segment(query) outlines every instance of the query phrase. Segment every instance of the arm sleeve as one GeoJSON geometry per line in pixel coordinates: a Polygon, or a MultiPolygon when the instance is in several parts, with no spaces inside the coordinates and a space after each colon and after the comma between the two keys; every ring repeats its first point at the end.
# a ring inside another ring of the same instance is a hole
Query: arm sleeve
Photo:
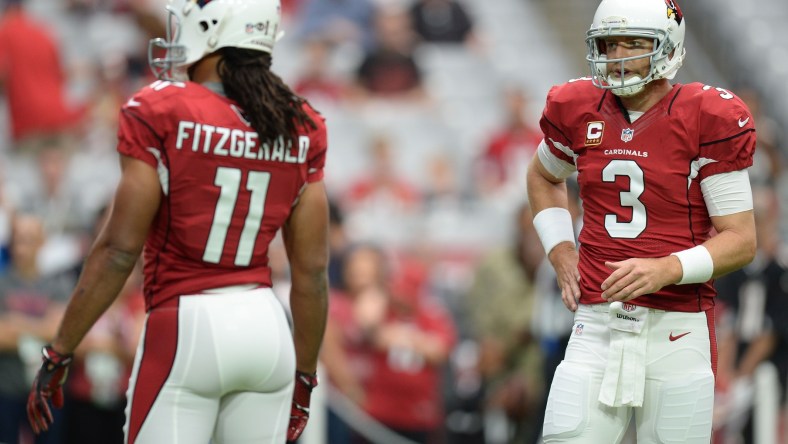
{"type": "Polygon", "coordinates": [[[701,129],[699,149],[699,156],[702,166],[699,172],[699,176],[701,181],[717,174],[741,170],[752,166],[756,142],[756,137],[754,120],[749,110],[743,102],[736,97],[728,100],[724,100],[711,94],[702,107],[700,115],[700,125],[701,129]]]}
{"type": "Polygon", "coordinates": [[[324,176],[324,171],[327,149],[327,132],[324,120],[320,115],[312,115],[313,120],[317,123],[318,127],[311,135],[311,141],[312,145],[309,150],[308,165],[307,182],[311,183],[322,180],[324,176]]]}
{"type": "Polygon", "coordinates": [[[551,173],[554,177],[561,179],[565,179],[576,171],[576,167],[574,163],[574,157],[568,147],[563,146],[558,142],[553,141],[553,147],[564,155],[561,156],[554,154],[554,150],[549,147],[545,140],[542,140],[537,149],[537,153],[541,162],[547,171],[551,173]]]}
{"type": "Polygon", "coordinates": [[[751,187],[747,170],[740,170],[715,175],[707,178],[701,181],[701,188],[706,205],[710,216],[724,216],[754,209],[751,187]]]}
{"type": "Polygon", "coordinates": [[[121,111],[120,115],[118,133],[118,142],[117,151],[121,154],[141,160],[156,168],[158,164],[156,153],[161,153],[163,150],[163,143],[161,138],[156,134],[154,129],[148,122],[144,116],[124,106],[121,111]]]}
{"type": "Polygon", "coordinates": [[[540,127],[544,135],[544,139],[538,150],[540,159],[552,174],[557,172],[551,170],[551,167],[557,170],[561,170],[559,174],[554,174],[558,177],[564,177],[565,169],[570,168],[572,172],[576,168],[575,163],[575,157],[573,149],[573,143],[562,124],[562,110],[560,97],[562,89],[559,85],[552,88],[548,94],[543,112],[540,121],[540,127]],[[568,165],[562,165],[560,162],[568,165]]]}

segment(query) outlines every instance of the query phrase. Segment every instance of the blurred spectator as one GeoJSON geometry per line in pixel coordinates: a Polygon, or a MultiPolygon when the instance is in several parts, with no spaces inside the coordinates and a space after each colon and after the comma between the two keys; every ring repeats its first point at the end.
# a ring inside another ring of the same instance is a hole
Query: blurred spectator
{"type": "Polygon", "coordinates": [[[300,8],[300,17],[301,22],[300,33],[303,37],[308,39],[316,36],[338,44],[347,43],[355,44],[366,49],[372,47],[374,40],[374,28],[375,4],[370,0],[302,0],[300,8]]]}
{"type": "Polygon", "coordinates": [[[294,85],[294,92],[306,98],[312,102],[337,104],[345,98],[347,86],[344,79],[333,75],[329,70],[332,47],[332,43],[322,38],[314,37],[306,40],[303,45],[306,60],[297,80],[294,85]]]}
{"type": "Polygon", "coordinates": [[[369,151],[369,166],[365,169],[366,173],[351,182],[341,200],[343,210],[347,212],[346,231],[352,241],[373,241],[386,243],[397,246],[411,235],[413,219],[418,216],[423,203],[422,196],[417,188],[401,176],[395,165],[396,157],[394,142],[388,134],[381,134],[372,139],[369,151]]]}
{"type": "Polygon", "coordinates": [[[384,300],[375,302],[384,306],[384,310],[374,312],[383,316],[379,319],[370,318],[366,332],[373,348],[372,373],[365,383],[365,410],[373,417],[400,435],[418,443],[433,443],[438,441],[444,418],[442,384],[443,368],[456,342],[456,333],[454,323],[445,307],[426,291],[426,271],[421,264],[404,262],[396,269],[387,290],[378,294],[384,300]]]}
{"type": "Polygon", "coordinates": [[[350,185],[343,204],[348,208],[354,210],[365,206],[379,204],[384,205],[396,211],[411,210],[421,203],[421,196],[417,189],[400,176],[395,165],[396,156],[395,149],[392,145],[394,142],[390,136],[385,134],[380,134],[373,138],[369,151],[370,159],[370,165],[366,174],[350,185]]]}
{"type": "Polygon", "coordinates": [[[521,196],[527,166],[541,139],[541,133],[534,127],[528,114],[529,100],[524,90],[519,87],[511,86],[506,88],[502,96],[504,107],[504,119],[503,124],[488,140],[477,164],[475,173],[478,188],[481,195],[487,197],[504,195],[521,196]]]}
{"type": "Polygon", "coordinates": [[[777,367],[781,385],[779,392],[781,402],[785,403],[786,379],[788,372],[788,305],[788,268],[785,255],[780,251],[781,243],[778,230],[779,208],[774,190],[766,187],[755,187],[753,192],[758,244],[758,250],[754,261],[745,268],[715,280],[721,314],[718,319],[719,355],[715,415],[717,434],[723,438],[718,442],[747,444],[756,443],[753,427],[752,407],[756,395],[754,377],[759,366],[768,361],[777,367]]]}
{"type": "Polygon", "coordinates": [[[11,221],[13,213],[13,209],[7,196],[6,197],[2,174],[2,170],[0,170],[0,275],[4,274],[9,263],[10,256],[9,253],[9,246],[11,226],[11,221]]]}
{"type": "Polygon", "coordinates": [[[375,17],[376,46],[367,51],[357,71],[357,93],[360,99],[367,98],[422,102],[428,98],[423,85],[423,74],[414,56],[416,41],[407,11],[395,4],[381,6],[375,17]]]}
{"type": "Polygon", "coordinates": [[[425,204],[432,209],[439,209],[444,208],[448,209],[457,207],[468,197],[462,188],[457,173],[456,160],[449,153],[443,152],[438,152],[428,159],[427,170],[427,181],[425,197],[425,204]]]}
{"type": "Polygon", "coordinates": [[[342,210],[335,200],[329,200],[329,241],[330,261],[328,269],[329,285],[332,290],[343,290],[345,287],[345,281],[343,273],[345,258],[349,245],[349,241],[346,234],[344,224],[344,215],[342,210]]]}
{"type": "MultiPolygon", "coordinates": [[[[42,220],[34,216],[21,214],[13,218],[10,244],[11,256],[11,266],[5,274],[0,276],[0,442],[15,443],[19,442],[20,433],[29,434],[25,411],[27,396],[36,368],[40,366],[40,352],[42,345],[53,337],[74,281],[63,275],[49,277],[40,275],[37,259],[45,239],[42,220]]],[[[56,422],[50,430],[37,438],[36,444],[61,442],[62,422],[56,422]]],[[[61,411],[57,410],[53,414],[59,416],[61,411]]]]}
{"type": "MultiPolygon", "coordinates": [[[[98,190],[78,185],[76,171],[73,167],[73,157],[60,146],[42,145],[41,149],[35,154],[33,159],[27,159],[18,163],[20,170],[30,167],[29,175],[15,173],[16,181],[7,184],[11,198],[18,210],[39,217],[48,236],[39,260],[40,272],[44,274],[58,273],[76,267],[82,258],[83,238],[90,231],[91,215],[95,213],[93,202],[86,197],[98,190]],[[32,167],[27,160],[33,160],[32,167]]],[[[80,172],[85,176],[91,172],[80,172]]]]}
{"type": "Polygon", "coordinates": [[[544,253],[532,223],[532,218],[529,206],[523,205],[517,213],[515,238],[511,244],[503,248],[493,249],[482,258],[476,268],[474,281],[467,295],[468,312],[479,347],[479,370],[482,377],[485,394],[485,411],[488,418],[504,415],[504,422],[499,429],[487,427],[484,434],[492,442],[506,442],[529,443],[534,442],[541,425],[538,421],[545,387],[542,375],[542,356],[538,339],[532,336],[532,323],[536,287],[535,282],[537,270],[544,259],[544,253]]]}
{"type": "Polygon", "coordinates": [[[92,214],[82,201],[80,192],[70,181],[71,156],[59,146],[46,146],[36,154],[36,165],[38,172],[38,186],[26,188],[22,195],[17,197],[20,211],[30,212],[42,218],[47,233],[54,235],[84,233],[90,226],[88,214],[92,214]]]}
{"type": "Polygon", "coordinates": [[[774,186],[782,174],[784,166],[784,153],[780,146],[780,128],[776,121],[762,110],[760,95],[754,90],[745,88],[737,92],[739,96],[748,106],[756,123],[757,139],[757,147],[754,157],[754,164],[749,170],[750,178],[753,186],[774,186]]]}
{"type": "MultiPolygon", "coordinates": [[[[453,322],[446,309],[426,293],[426,270],[416,262],[405,262],[393,268],[383,251],[368,245],[359,245],[349,251],[345,263],[346,291],[333,296],[329,321],[322,358],[333,385],[363,409],[368,415],[399,435],[420,443],[434,442],[443,423],[442,366],[447,360],[455,342],[456,334],[453,322]]],[[[359,435],[354,438],[342,437],[334,429],[328,442],[375,442],[375,439],[359,435]]]]}
{"type": "Polygon", "coordinates": [[[461,3],[455,0],[417,0],[411,7],[410,12],[414,28],[417,33],[424,42],[437,43],[465,43],[473,38],[473,22],[461,3]]]}
{"type": "Polygon", "coordinates": [[[23,153],[36,150],[41,143],[55,138],[57,144],[67,143],[68,139],[67,134],[74,131],[82,118],[85,109],[72,107],[67,103],[65,93],[67,80],[61,65],[59,50],[46,25],[39,23],[27,13],[22,4],[22,0],[6,0],[7,5],[0,20],[0,83],[7,100],[11,125],[11,135],[17,152],[23,153]]]}
{"type": "MultiPolygon", "coordinates": [[[[382,314],[382,297],[377,296],[384,286],[387,276],[385,268],[383,252],[372,246],[359,245],[350,248],[345,255],[342,269],[344,284],[344,291],[336,291],[331,295],[328,320],[321,353],[321,361],[325,368],[329,381],[336,389],[359,409],[365,402],[364,380],[370,377],[372,365],[369,355],[365,349],[366,333],[363,327],[368,324],[367,318],[379,319],[382,314]]],[[[335,413],[334,408],[329,408],[328,442],[351,442],[351,431],[348,424],[335,413]]]]}

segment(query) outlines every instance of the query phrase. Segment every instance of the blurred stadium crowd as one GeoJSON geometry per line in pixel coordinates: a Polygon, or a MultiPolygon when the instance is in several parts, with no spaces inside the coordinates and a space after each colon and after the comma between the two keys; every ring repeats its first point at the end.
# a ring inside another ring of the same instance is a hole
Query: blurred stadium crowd
{"type": "MultiPolygon", "coordinates": [[[[553,275],[532,225],[525,192],[524,171],[541,136],[535,125],[548,86],[585,75],[582,61],[566,61],[540,2],[523,0],[282,0],[286,35],[274,51],[274,70],[325,115],[330,136],[326,180],[332,202],[330,281],[333,291],[322,360],[327,412],[325,426],[310,443],[537,443],[547,390],[573,326],[572,315],[562,306],[553,275]]],[[[164,35],[164,0],[4,0],[0,26],[0,317],[0,443],[33,443],[24,418],[24,402],[39,360],[40,346],[53,334],[85,254],[104,217],[119,174],[115,144],[117,111],[131,93],[153,80],[147,65],[147,39],[164,35]]],[[[788,366],[788,283],[781,218],[784,153],[778,121],[759,105],[758,92],[743,86],[738,92],[750,105],[758,123],[759,153],[752,171],[759,233],[759,255],[751,266],[721,280],[717,331],[720,350],[715,443],[787,443],[784,407],[788,366]]],[[[134,273],[118,301],[84,341],[68,383],[63,418],[36,443],[121,443],[125,385],[144,317],[139,273],[134,273]]],[[[280,244],[271,253],[278,296],[286,303],[289,281],[284,249],[280,244]]],[[[571,205],[579,228],[582,205],[576,199],[571,205]]],[[[582,32],[574,44],[582,51],[582,32]]],[[[690,60],[701,48],[690,48],[690,60]]]]}

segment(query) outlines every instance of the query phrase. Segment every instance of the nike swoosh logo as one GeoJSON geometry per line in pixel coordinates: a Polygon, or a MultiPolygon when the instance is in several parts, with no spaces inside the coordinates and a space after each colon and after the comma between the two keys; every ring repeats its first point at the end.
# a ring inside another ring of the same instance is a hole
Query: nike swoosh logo
{"type": "Polygon", "coordinates": [[[750,117],[747,117],[747,118],[743,120],[739,119],[738,122],[739,127],[743,127],[747,124],[750,119],[750,117]]]}
{"type": "Polygon", "coordinates": [[[669,336],[669,340],[672,342],[677,340],[691,333],[692,332],[687,332],[674,336],[672,332],[671,332],[669,336]]]}

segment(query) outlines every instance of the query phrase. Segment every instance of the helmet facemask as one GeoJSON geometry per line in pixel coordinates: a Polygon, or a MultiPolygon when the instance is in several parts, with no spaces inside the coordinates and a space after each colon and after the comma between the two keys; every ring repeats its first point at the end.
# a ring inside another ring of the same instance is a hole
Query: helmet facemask
{"type": "Polygon", "coordinates": [[[180,37],[179,32],[181,28],[179,15],[174,12],[170,6],[168,6],[168,19],[166,25],[166,39],[162,38],[154,38],[149,41],[148,50],[148,55],[149,65],[153,73],[158,79],[169,80],[183,80],[183,69],[175,69],[186,63],[187,57],[187,46],[178,43],[180,37]]]}

